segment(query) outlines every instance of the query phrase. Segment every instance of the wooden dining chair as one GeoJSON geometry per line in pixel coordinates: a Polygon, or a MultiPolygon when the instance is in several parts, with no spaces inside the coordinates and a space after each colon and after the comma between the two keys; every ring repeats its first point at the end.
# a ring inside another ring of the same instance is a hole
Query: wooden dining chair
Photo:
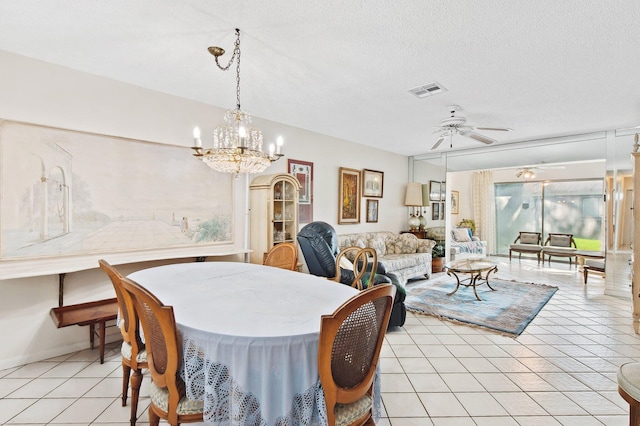
{"type": "Polygon", "coordinates": [[[147,347],[148,363],[152,379],[150,390],[149,422],[151,426],[157,426],[161,417],[174,426],[182,423],[203,422],[204,400],[189,400],[186,396],[185,385],[179,375],[179,369],[182,358],[182,347],[179,339],[172,306],[166,306],[153,294],[135,282],[125,277],[121,279],[124,289],[131,294],[138,315],[141,321],[147,347]]]}
{"type": "Polygon", "coordinates": [[[122,395],[122,406],[126,406],[127,400],[130,376],[131,376],[131,410],[130,425],[135,426],[137,417],[137,411],[140,389],[143,377],[142,369],[148,369],[147,358],[147,354],[144,345],[141,340],[139,330],[139,321],[130,295],[122,286],[122,281],[123,276],[112,266],[106,261],[101,258],[98,262],[100,267],[109,277],[113,285],[118,303],[120,314],[120,322],[119,327],[122,335],[123,341],[121,348],[123,376],[122,395]],[[133,376],[130,375],[133,369],[133,376]]]}
{"type": "Polygon", "coordinates": [[[289,270],[296,271],[298,262],[298,249],[296,245],[292,243],[280,243],[271,248],[266,254],[263,261],[263,265],[276,267],[289,270]]]}
{"type": "Polygon", "coordinates": [[[337,282],[341,282],[341,269],[344,269],[353,271],[354,277],[350,285],[359,290],[367,289],[369,283],[373,282],[377,268],[377,254],[373,248],[367,247],[363,248],[355,246],[351,246],[343,249],[336,258],[336,276],[332,279],[337,282]],[[350,257],[354,260],[349,260],[350,257]]]}
{"type": "Polygon", "coordinates": [[[361,292],[340,306],[332,315],[322,315],[319,341],[318,360],[319,375],[325,398],[328,426],[373,424],[373,385],[382,344],[389,320],[395,292],[395,286],[388,284],[374,286],[361,292]]]}

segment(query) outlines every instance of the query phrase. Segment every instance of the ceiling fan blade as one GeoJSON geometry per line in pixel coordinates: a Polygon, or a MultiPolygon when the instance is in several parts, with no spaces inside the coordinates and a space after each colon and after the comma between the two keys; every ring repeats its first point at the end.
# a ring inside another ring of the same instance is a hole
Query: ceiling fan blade
{"type": "Polygon", "coordinates": [[[474,129],[479,130],[499,131],[511,131],[514,130],[510,128],[496,127],[474,127],[474,129]]]}
{"type": "Polygon", "coordinates": [[[495,140],[475,132],[471,131],[467,131],[463,133],[463,134],[468,137],[483,143],[486,144],[492,144],[497,141],[495,140]]]}
{"type": "Polygon", "coordinates": [[[431,150],[433,150],[439,147],[440,144],[445,140],[445,136],[441,136],[432,147],[431,150]]]}

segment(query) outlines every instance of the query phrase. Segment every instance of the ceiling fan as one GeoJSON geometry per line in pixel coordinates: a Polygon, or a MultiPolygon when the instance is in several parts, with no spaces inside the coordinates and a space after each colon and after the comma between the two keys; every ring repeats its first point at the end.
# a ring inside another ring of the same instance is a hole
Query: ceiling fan
{"type": "Polygon", "coordinates": [[[565,167],[561,165],[551,166],[547,166],[542,165],[538,166],[528,166],[519,168],[516,174],[516,179],[521,177],[526,180],[535,178],[537,174],[544,171],[544,169],[564,169],[565,167]]]}
{"type": "Polygon", "coordinates": [[[516,178],[518,178],[523,177],[525,180],[535,178],[536,176],[536,172],[537,168],[535,167],[524,167],[526,168],[519,169],[517,173],[516,174],[516,178]]]}
{"type": "Polygon", "coordinates": [[[454,114],[462,109],[456,105],[449,106],[450,117],[443,119],[437,127],[440,129],[435,131],[441,133],[441,134],[432,147],[431,150],[438,148],[448,135],[451,141],[450,147],[452,147],[452,139],[454,134],[457,134],[468,137],[488,145],[497,141],[479,133],[476,130],[502,131],[510,131],[513,129],[500,127],[492,127],[472,126],[467,124],[467,119],[463,116],[457,116],[454,114]]]}

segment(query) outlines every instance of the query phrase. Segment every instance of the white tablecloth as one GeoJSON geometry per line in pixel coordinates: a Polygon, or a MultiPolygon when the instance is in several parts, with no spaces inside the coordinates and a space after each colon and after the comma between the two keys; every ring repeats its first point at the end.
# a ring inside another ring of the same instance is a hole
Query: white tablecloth
{"type": "Polygon", "coordinates": [[[330,313],[358,292],[353,288],[310,275],[247,263],[206,262],[169,265],[139,271],[128,276],[151,291],[165,304],[173,306],[177,325],[182,334],[184,351],[183,372],[189,399],[205,399],[205,420],[214,424],[263,425],[311,425],[324,423],[324,399],[318,379],[317,362],[318,339],[321,315],[330,313]]]}

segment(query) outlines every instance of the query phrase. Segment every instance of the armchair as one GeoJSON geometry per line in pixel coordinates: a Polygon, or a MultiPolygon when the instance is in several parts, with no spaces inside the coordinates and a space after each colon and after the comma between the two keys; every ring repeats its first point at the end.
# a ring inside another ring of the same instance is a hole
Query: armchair
{"type": "Polygon", "coordinates": [[[537,256],[538,263],[540,263],[542,248],[541,242],[542,240],[541,232],[527,232],[521,231],[518,236],[510,246],[509,251],[509,259],[511,262],[512,252],[517,252],[519,255],[520,260],[522,253],[533,254],[537,256]]]}
{"type": "Polygon", "coordinates": [[[572,234],[560,233],[550,233],[543,246],[541,256],[544,264],[545,256],[548,256],[549,264],[551,263],[551,256],[562,257],[568,257],[570,266],[572,265],[572,261],[576,256],[576,252],[577,250],[575,241],[572,234]]]}
{"type": "MultiPolygon", "coordinates": [[[[335,230],[330,224],[323,222],[313,222],[304,226],[297,235],[297,239],[308,269],[311,274],[332,279],[337,276],[339,270],[339,282],[351,286],[356,280],[356,276],[353,270],[337,266],[337,257],[339,253],[338,238],[335,230]]],[[[375,272],[373,284],[392,283],[397,289],[389,326],[403,326],[406,316],[406,309],[404,303],[406,293],[397,276],[386,271],[379,262],[375,272]]]]}

